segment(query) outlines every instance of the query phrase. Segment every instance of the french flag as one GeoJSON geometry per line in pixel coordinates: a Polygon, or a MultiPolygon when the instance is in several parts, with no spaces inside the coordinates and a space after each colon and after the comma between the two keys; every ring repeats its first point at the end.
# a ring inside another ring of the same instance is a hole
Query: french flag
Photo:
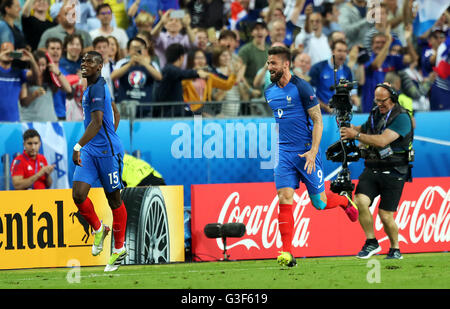
{"type": "Polygon", "coordinates": [[[418,13],[413,23],[414,31],[415,36],[421,36],[427,31],[432,28],[435,23],[446,10],[450,4],[450,0],[417,0],[418,8],[418,13]]]}
{"type": "Polygon", "coordinates": [[[449,64],[450,58],[450,37],[447,37],[446,41],[439,47],[438,52],[440,52],[438,56],[436,60],[436,66],[432,68],[438,75],[440,77],[443,79],[447,79],[450,75],[450,62],[449,64]],[[439,51],[442,49],[442,52],[439,51]]]}
{"type": "Polygon", "coordinates": [[[247,15],[247,11],[244,8],[239,1],[235,1],[231,3],[231,18],[229,19],[230,25],[230,30],[234,30],[236,29],[236,25],[238,21],[247,15]]]}

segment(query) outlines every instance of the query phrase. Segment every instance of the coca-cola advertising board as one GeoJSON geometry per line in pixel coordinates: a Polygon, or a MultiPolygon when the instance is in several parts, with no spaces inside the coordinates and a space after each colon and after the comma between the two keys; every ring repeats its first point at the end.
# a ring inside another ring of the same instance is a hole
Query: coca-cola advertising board
{"type": "MultiPolygon", "coordinates": [[[[237,183],[233,184],[192,185],[191,225],[193,258],[197,261],[209,261],[223,258],[223,242],[221,238],[211,239],[204,236],[204,226],[210,223],[221,223],[238,222],[246,224],[246,234],[240,238],[227,238],[226,243],[227,252],[232,260],[275,258],[282,247],[281,239],[278,228],[278,199],[274,183],[237,183]]],[[[435,178],[417,178],[411,183],[406,183],[398,209],[394,216],[399,228],[399,241],[402,253],[450,251],[450,177],[437,177],[435,178]]],[[[341,207],[320,211],[312,206],[304,185],[295,191],[293,208],[294,224],[292,247],[294,256],[302,257],[349,255],[356,255],[364,244],[365,238],[364,233],[358,222],[351,222],[341,207]]],[[[378,197],[370,208],[376,218],[374,224],[376,237],[382,248],[381,254],[386,254],[390,244],[378,215],[378,197]]],[[[329,181],[324,184],[329,191],[329,181]]]]}

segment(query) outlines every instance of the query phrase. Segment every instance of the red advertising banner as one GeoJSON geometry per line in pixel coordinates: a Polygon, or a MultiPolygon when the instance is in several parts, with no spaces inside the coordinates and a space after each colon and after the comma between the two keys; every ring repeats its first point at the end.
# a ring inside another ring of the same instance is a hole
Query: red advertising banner
{"type": "MultiPolygon", "coordinates": [[[[191,225],[192,241],[192,251],[195,261],[208,261],[223,258],[223,239],[209,239],[204,234],[205,225],[211,223],[221,223],[238,222],[246,224],[246,234],[240,238],[228,238],[226,242],[227,252],[232,260],[275,258],[282,247],[281,239],[278,228],[278,199],[274,183],[239,183],[235,184],[192,185],[191,225]]],[[[450,251],[450,177],[438,177],[436,178],[417,178],[411,183],[406,183],[398,209],[394,216],[399,228],[399,240],[402,253],[450,251]]],[[[318,210],[312,206],[304,184],[294,194],[294,229],[292,245],[294,256],[299,257],[355,255],[359,252],[365,241],[364,233],[358,222],[351,222],[340,206],[329,210],[318,210]]],[[[378,197],[371,207],[375,220],[375,234],[382,248],[381,254],[386,254],[390,245],[378,215],[378,197]]],[[[329,182],[325,182],[326,188],[329,189],[329,182]]]]}

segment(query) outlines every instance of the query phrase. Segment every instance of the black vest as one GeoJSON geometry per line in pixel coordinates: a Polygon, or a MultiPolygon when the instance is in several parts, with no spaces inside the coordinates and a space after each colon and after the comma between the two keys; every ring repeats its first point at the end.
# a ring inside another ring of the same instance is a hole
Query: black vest
{"type": "Polygon", "coordinates": [[[369,147],[368,151],[369,155],[365,159],[365,166],[373,168],[387,169],[398,166],[408,165],[409,163],[408,157],[410,148],[411,150],[414,133],[412,125],[412,121],[407,110],[402,107],[397,103],[396,103],[389,113],[382,115],[379,111],[378,106],[374,107],[370,113],[367,125],[367,134],[371,135],[380,134],[395,120],[397,116],[404,113],[408,115],[411,123],[411,131],[404,137],[400,136],[396,140],[389,144],[394,153],[388,157],[383,159],[380,159],[377,148],[369,147]]]}

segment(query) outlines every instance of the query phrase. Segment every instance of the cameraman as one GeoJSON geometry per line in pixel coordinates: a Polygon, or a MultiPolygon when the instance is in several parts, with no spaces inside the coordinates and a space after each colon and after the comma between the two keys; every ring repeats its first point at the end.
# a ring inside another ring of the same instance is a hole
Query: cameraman
{"type": "Polygon", "coordinates": [[[373,219],[369,209],[376,196],[380,195],[379,215],[391,244],[387,259],[402,259],[398,241],[398,227],[394,219],[394,212],[396,212],[403,189],[405,181],[411,179],[410,166],[412,151],[413,131],[411,119],[407,111],[398,104],[398,98],[395,90],[387,84],[378,84],[375,90],[375,106],[372,110],[367,121],[362,125],[356,127],[352,125],[351,128],[341,127],[340,132],[342,139],[355,139],[365,146],[361,150],[361,155],[365,160],[365,169],[359,178],[359,182],[355,192],[355,201],[359,210],[359,221],[367,239],[362,249],[356,257],[367,259],[382,250],[375,237],[373,219]]]}

